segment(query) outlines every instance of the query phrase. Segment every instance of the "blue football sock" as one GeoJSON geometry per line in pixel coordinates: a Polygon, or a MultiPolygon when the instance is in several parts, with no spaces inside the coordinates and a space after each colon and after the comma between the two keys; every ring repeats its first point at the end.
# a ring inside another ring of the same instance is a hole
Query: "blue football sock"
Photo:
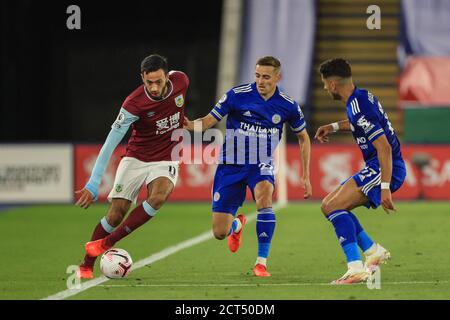
{"type": "Polygon", "coordinates": [[[361,259],[358,248],[356,236],[356,230],[354,222],[350,216],[348,211],[344,210],[335,210],[328,215],[327,218],[333,225],[335,229],[336,234],[341,245],[347,260],[347,262],[357,261],[361,259]]]}
{"type": "Polygon", "coordinates": [[[364,251],[365,251],[371,247],[374,243],[372,239],[369,236],[364,230],[359,222],[357,218],[352,212],[348,212],[354,223],[357,236],[357,242],[359,247],[364,251]]]}
{"type": "Polygon", "coordinates": [[[258,257],[266,258],[268,257],[271,241],[274,231],[276,222],[276,218],[275,214],[271,208],[266,208],[258,210],[256,226],[256,232],[258,240],[258,257]]]}

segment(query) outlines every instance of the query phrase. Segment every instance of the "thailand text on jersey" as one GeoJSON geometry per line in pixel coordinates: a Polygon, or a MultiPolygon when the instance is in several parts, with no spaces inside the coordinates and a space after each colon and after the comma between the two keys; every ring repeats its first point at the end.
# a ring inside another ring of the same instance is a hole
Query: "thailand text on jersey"
{"type": "Polygon", "coordinates": [[[282,134],[283,124],[287,121],[294,133],[298,133],[305,129],[306,125],[303,114],[298,104],[291,98],[277,88],[274,94],[267,101],[263,99],[257,90],[255,82],[233,88],[226,93],[219,101],[212,110],[210,114],[219,121],[226,115],[228,115],[226,127],[227,131],[220,161],[223,163],[244,164],[254,164],[271,162],[274,150],[280,139],[282,134]]]}
{"type": "MultiPolygon", "coordinates": [[[[168,92],[164,98],[160,100],[156,100],[152,99],[143,85],[139,87],[126,98],[123,104],[122,108],[137,118],[132,124],[132,133],[127,146],[126,156],[133,157],[145,162],[149,162],[171,160],[171,150],[180,142],[171,140],[172,131],[182,127],[184,116],[185,102],[186,94],[189,83],[189,79],[183,72],[177,71],[171,71],[169,74],[168,92]]],[[[120,120],[121,114],[112,127],[120,126],[120,120]]]]}
{"type": "Polygon", "coordinates": [[[376,150],[372,143],[376,139],[384,133],[392,149],[392,156],[393,160],[402,159],[400,147],[400,143],[390,122],[387,115],[384,111],[381,104],[375,96],[366,90],[354,87],[355,89],[347,102],[347,114],[354,139],[362,152],[365,162],[378,161],[376,150]]]}

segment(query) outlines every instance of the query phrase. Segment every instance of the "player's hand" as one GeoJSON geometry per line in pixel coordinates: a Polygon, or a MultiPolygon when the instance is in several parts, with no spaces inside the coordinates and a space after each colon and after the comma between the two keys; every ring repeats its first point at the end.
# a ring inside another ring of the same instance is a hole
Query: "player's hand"
{"type": "Polygon", "coordinates": [[[192,131],[194,130],[194,121],[189,120],[187,117],[184,117],[183,126],[183,128],[187,130],[192,131]]]}
{"type": "Polygon", "coordinates": [[[322,143],[325,143],[329,141],[329,139],[328,135],[331,133],[333,133],[333,127],[330,125],[327,125],[319,127],[316,133],[314,138],[318,140],[322,143]]]}
{"type": "Polygon", "coordinates": [[[392,199],[391,191],[387,189],[382,189],[381,192],[381,204],[384,210],[387,214],[390,214],[390,210],[396,212],[392,199]]]}
{"type": "Polygon", "coordinates": [[[78,200],[75,205],[85,209],[87,209],[91,204],[94,200],[94,198],[91,192],[84,188],[83,189],[76,191],[75,190],[75,194],[81,194],[80,198],[78,200]]]}
{"type": "Polygon", "coordinates": [[[304,199],[307,199],[311,197],[312,195],[312,187],[309,177],[308,179],[304,179],[304,199]]]}

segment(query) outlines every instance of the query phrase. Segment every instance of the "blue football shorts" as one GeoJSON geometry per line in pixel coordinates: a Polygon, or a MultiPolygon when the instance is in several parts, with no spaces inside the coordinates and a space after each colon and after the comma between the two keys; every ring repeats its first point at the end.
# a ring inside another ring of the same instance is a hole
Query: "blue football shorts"
{"type": "MultiPolygon", "coordinates": [[[[366,163],[366,165],[363,169],[341,183],[342,185],[351,178],[355,181],[359,189],[366,195],[369,200],[364,206],[368,208],[377,208],[381,203],[381,177],[380,168],[378,162],[374,162],[370,163],[366,163]]],[[[403,160],[394,160],[393,165],[392,176],[390,185],[390,189],[392,193],[398,190],[404,182],[406,175],[406,168],[403,160]]]]}
{"type": "Polygon", "coordinates": [[[241,206],[245,200],[247,185],[250,189],[253,196],[256,184],[262,181],[268,181],[275,186],[275,182],[273,170],[273,166],[264,164],[241,165],[227,164],[219,164],[215,174],[212,192],[212,212],[219,212],[228,213],[234,216],[239,207],[241,206]]]}

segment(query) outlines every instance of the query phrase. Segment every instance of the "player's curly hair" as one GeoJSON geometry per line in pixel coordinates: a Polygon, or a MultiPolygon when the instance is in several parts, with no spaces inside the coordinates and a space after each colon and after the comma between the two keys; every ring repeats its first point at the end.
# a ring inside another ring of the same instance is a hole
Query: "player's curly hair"
{"type": "Polygon", "coordinates": [[[157,71],[157,70],[162,69],[166,74],[168,71],[168,66],[167,59],[164,57],[160,55],[156,54],[152,54],[152,55],[146,57],[141,63],[141,73],[145,73],[157,71]]]}
{"type": "Polygon", "coordinates": [[[341,58],[335,58],[327,60],[320,65],[319,70],[319,71],[325,79],[330,77],[333,76],[337,76],[343,78],[349,78],[352,76],[351,67],[349,63],[345,60],[341,58]]]}

